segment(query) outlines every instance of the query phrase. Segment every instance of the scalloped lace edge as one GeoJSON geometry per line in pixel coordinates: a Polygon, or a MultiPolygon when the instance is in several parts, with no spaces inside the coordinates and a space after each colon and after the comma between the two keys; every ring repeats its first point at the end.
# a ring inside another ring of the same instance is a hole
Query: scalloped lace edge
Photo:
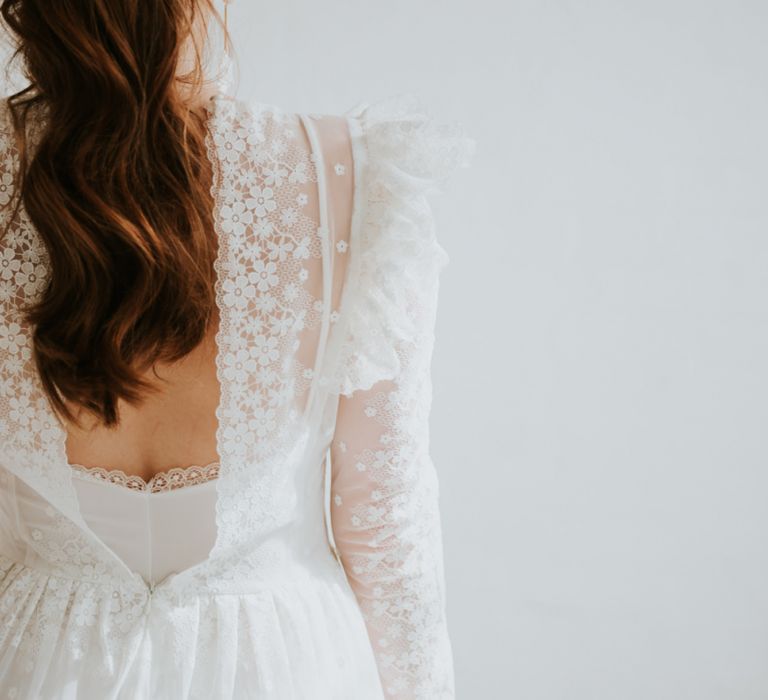
{"type": "Polygon", "coordinates": [[[119,469],[108,469],[101,467],[88,467],[77,463],[69,465],[75,475],[99,482],[105,482],[132,490],[153,492],[168,491],[200,484],[218,478],[220,465],[218,460],[205,465],[191,465],[187,467],[178,467],[155,474],[148,482],[138,475],[130,475],[119,469]]]}

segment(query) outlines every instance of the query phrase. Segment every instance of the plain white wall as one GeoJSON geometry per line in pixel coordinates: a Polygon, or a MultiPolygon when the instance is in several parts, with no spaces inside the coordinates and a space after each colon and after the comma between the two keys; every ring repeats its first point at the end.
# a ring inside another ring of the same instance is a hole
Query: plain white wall
{"type": "Polygon", "coordinates": [[[286,0],[280,3],[242,3],[232,8],[241,63],[241,94],[297,110],[341,112],[357,102],[406,90],[421,94],[441,119],[462,121],[479,141],[473,168],[459,172],[435,206],[442,242],[452,259],[443,276],[434,363],[433,454],[440,473],[450,617],[459,697],[468,700],[765,700],[768,696],[768,476],[766,468],[768,409],[768,203],[768,43],[768,4],[734,0],[694,1],[437,0],[373,2],[286,0]]]}
{"type": "Polygon", "coordinates": [[[230,10],[241,71],[240,95],[296,111],[340,113],[357,103],[401,92],[419,93],[440,119],[461,121],[479,142],[473,168],[458,172],[435,207],[441,241],[452,259],[443,274],[433,374],[432,452],[441,478],[449,615],[457,673],[457,696],[465,700],[765,700],[768,696],[768,475],[766,471],[768,404],[768,203],[768,43],[768,4],[728,1],[406,0],[260,3],[242,0],[230,10]]]}

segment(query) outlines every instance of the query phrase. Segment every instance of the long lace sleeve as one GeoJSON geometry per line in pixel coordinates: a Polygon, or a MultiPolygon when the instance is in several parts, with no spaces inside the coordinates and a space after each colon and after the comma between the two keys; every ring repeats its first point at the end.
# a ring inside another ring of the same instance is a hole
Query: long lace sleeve
{"type": "Polygon", "coordinates": [[[438,484],[430,453],[427,421],[430,401],[428,341],[410,347],[402,374],[393,381],[385,381],[340,400],[336,433],[332,445],[331,515],[334,537],[344,568],[364,614],[387,698],[454,698],[452,655],[446,623],[441,531],[438,503],[438,484]]]}
{"type": "Polygon", "coordinates": [[[430,454],[429,418],[432,399],[431,367],[440,270],[449,258],[436,239],[432,214],[426,194],[437,191],[443,179],[455,168],[467,164],[476,144],[455,125],[436,124],[409,96],[404,100],[387,99],[372,105],[364,105],[349,113],[356,173],[348,278],[340,320],[343,341],[335,369],[339,400],[331,452],[331,525],[337,551],[364,616],[386,697],[401,700],[454,698],[452,649],[446,622],[446,593],[437,473],[430,454]]]}

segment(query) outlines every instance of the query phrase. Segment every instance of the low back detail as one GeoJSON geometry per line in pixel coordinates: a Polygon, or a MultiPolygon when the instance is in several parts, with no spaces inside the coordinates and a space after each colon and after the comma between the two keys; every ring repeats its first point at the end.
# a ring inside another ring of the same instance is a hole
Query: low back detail
{"type": "MultiPolygon", "coordinates": [[[[185,484],[185,488],[170,488],[154,490],[131,488],[85,471],[76,471],[74,483],[83,517],[92,531],[152,588],[175,572],[187,569],[204,561],[209,555],[216,538],[215,506],[216,500],[215,482],[211,479],[185,484]]],[[[26,508],[33,509],[35,498],[26,503],[26,508]]]]}
{"type": "MultiPolygon", "coordinates": [[[[23,310],[41,294],[51,277],[48,254],[22,205],[0,245],[0,580],[0,696],[55,698],[65,689],[71,698],[241,698],[337,700],[430,699],[454,697],[452,652],[447,630],[437,476],[429,454],[430,366],[440,271],[449,258],[436,239],[428,195],[438,192],[450,173],[468,163],[475,144],[457,124],[437,124],[413,95],[357,105],[342,115],[290,114],[273,105],[218,96],[209,103],[207,151],[213,170],[213,214],[218,242],[216,368],[222,396],[216,411],[218,460],[208,465],[168,470],[147,482],[107,468],[67,464],[65,428],[55,416],[34,367],[32,328],[23,310]],[[163,536],[186,519],[194,539],[185,550],[163,536]]],[[[6,103],[0,109],[0,226],[8,222],[18,159],[6,103]]],[[[32,156],[47,115],[41,105],[31,117],[29,141],[32,156]]]]}

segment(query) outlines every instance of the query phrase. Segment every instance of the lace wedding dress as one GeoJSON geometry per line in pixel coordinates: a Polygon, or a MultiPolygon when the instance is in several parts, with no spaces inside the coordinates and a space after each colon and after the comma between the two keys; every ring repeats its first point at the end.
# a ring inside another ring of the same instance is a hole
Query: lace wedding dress
{"type": "MultiPolygon", "coordinates": [[[[221,392],[217,413],[218,462],[171,470],[147,482],[112,469],[68,464],[64,431],[41,387],[32,356],[33,330],[22,313],[48,281],[47,253],[22,206],[0,247],[0,698],[21,698],[364,700],[454,697],[452,654],[447,628],[437,476],[429,452],[430,369],[439,272],[449,258],[436,239],[429,199],[454,169],[468,164],[475,144],[457,124],[437,123],[411,94],[358,105],[342,115],[292,114],[267,104],[215,96],[207,107],[218,254],[216,292],[220,323],[216,339],[216,363],[221,392]]],[[[19,165],[5,102],[0,117],[0,225],[10,216],[14,169],[19,165]]],[[[32,151],[45,116],[42,110],[29,129],[32,151]]]]}

